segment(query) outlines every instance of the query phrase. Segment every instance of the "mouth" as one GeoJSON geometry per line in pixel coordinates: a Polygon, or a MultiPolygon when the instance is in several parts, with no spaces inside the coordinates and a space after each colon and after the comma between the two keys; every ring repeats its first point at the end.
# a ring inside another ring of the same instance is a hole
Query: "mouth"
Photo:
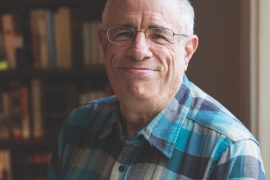
{"type": "Polygon", "coordinates": [[[120,70],[130,74],[139,75],[147,75],[155,72],[155,70],[149,68],[141,67],[119,67],[120,70]]]}

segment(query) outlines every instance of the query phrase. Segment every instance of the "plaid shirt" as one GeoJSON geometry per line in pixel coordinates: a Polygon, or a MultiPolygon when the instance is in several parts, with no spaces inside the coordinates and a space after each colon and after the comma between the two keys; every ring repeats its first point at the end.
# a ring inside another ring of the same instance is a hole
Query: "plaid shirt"
{"type": "Polygon", "coordinates": [[[232,114],[216,101],[193,84],[184,75],[182,84],[179,91],[167,107],[160,112],[147,126],[130,139],[126,140],[123,135],[121,125],[121,118],[119,108],[119,102],[115,96],[93,101],[72,112],[65,122],[61,131],[57,150],[53,154],[48,176],[49,180],[59,179],[63,180],[130,179],[162,179],[166,180],[181,179],[185,180],[202,179],[224,180],[229,179],[266,179],[263,164],[260,153],[259,144],[251,134],[232,114]]]}

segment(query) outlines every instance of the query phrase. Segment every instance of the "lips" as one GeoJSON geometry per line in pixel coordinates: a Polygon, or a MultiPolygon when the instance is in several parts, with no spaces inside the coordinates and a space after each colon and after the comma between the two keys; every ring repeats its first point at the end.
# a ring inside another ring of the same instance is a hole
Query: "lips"
{"type": "Polygon", "coordinates": [[[155,70],[149,68],[143,67],[119,67],[119,69],[127,73],[133,74],[136,75],[145,75],[155,72],[155,70]]]}

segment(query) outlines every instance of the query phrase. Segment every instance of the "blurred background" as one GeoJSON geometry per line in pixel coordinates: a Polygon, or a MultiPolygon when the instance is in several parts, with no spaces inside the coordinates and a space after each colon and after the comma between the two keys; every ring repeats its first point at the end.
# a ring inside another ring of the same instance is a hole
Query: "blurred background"
{"type": "Polygon", "coordinates": [[[269,154],[270,150],[269,142],[270,134],[270,123],[269,119],[270,113],[270,57],[270,10],[270,1],[234,0],[211,1],[210,2],[190,0],[194,7],[196,16],[195,23],[195,33],[199,38],[199,46],[191,61],[187,72],[189,79],[219,101],[233,113],[253,134],[257,138],[261,145],[262,154],[267,174],[270,172],[270,158],[269,154]]]}
{"type": "MultiPolygon", "coordinates": [[[[45,180],[51,154],[57,143],[58,134],[63,121],[72,110],[89,100],[113,94],[105,72],[102,52],[98,42],[96,30],[101,26],[101,13],[106,0],[20,0],[8,1],[0,0],[0,180],[45,180]]],[[[195,33],[199,38],[199,47],[190,62],[187,73],[189,79],[210,95],[227,107],[254,135],[260,141],[263,158],[267,172],[270,172],[269,118],[270,114],[270,51],[270,1],[234,0],[207,1],[190,0],[195,10],[195,33]]]]}

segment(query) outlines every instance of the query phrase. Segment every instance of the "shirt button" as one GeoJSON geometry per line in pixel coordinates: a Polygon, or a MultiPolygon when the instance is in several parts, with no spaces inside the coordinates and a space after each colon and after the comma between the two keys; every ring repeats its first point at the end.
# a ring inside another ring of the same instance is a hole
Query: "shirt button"
{"type": "Polygon", "coordinates": [[[121,165],[120,167],[119,165],[119,172],[123,172],[125,169],[125,167],[121,165]]]}

